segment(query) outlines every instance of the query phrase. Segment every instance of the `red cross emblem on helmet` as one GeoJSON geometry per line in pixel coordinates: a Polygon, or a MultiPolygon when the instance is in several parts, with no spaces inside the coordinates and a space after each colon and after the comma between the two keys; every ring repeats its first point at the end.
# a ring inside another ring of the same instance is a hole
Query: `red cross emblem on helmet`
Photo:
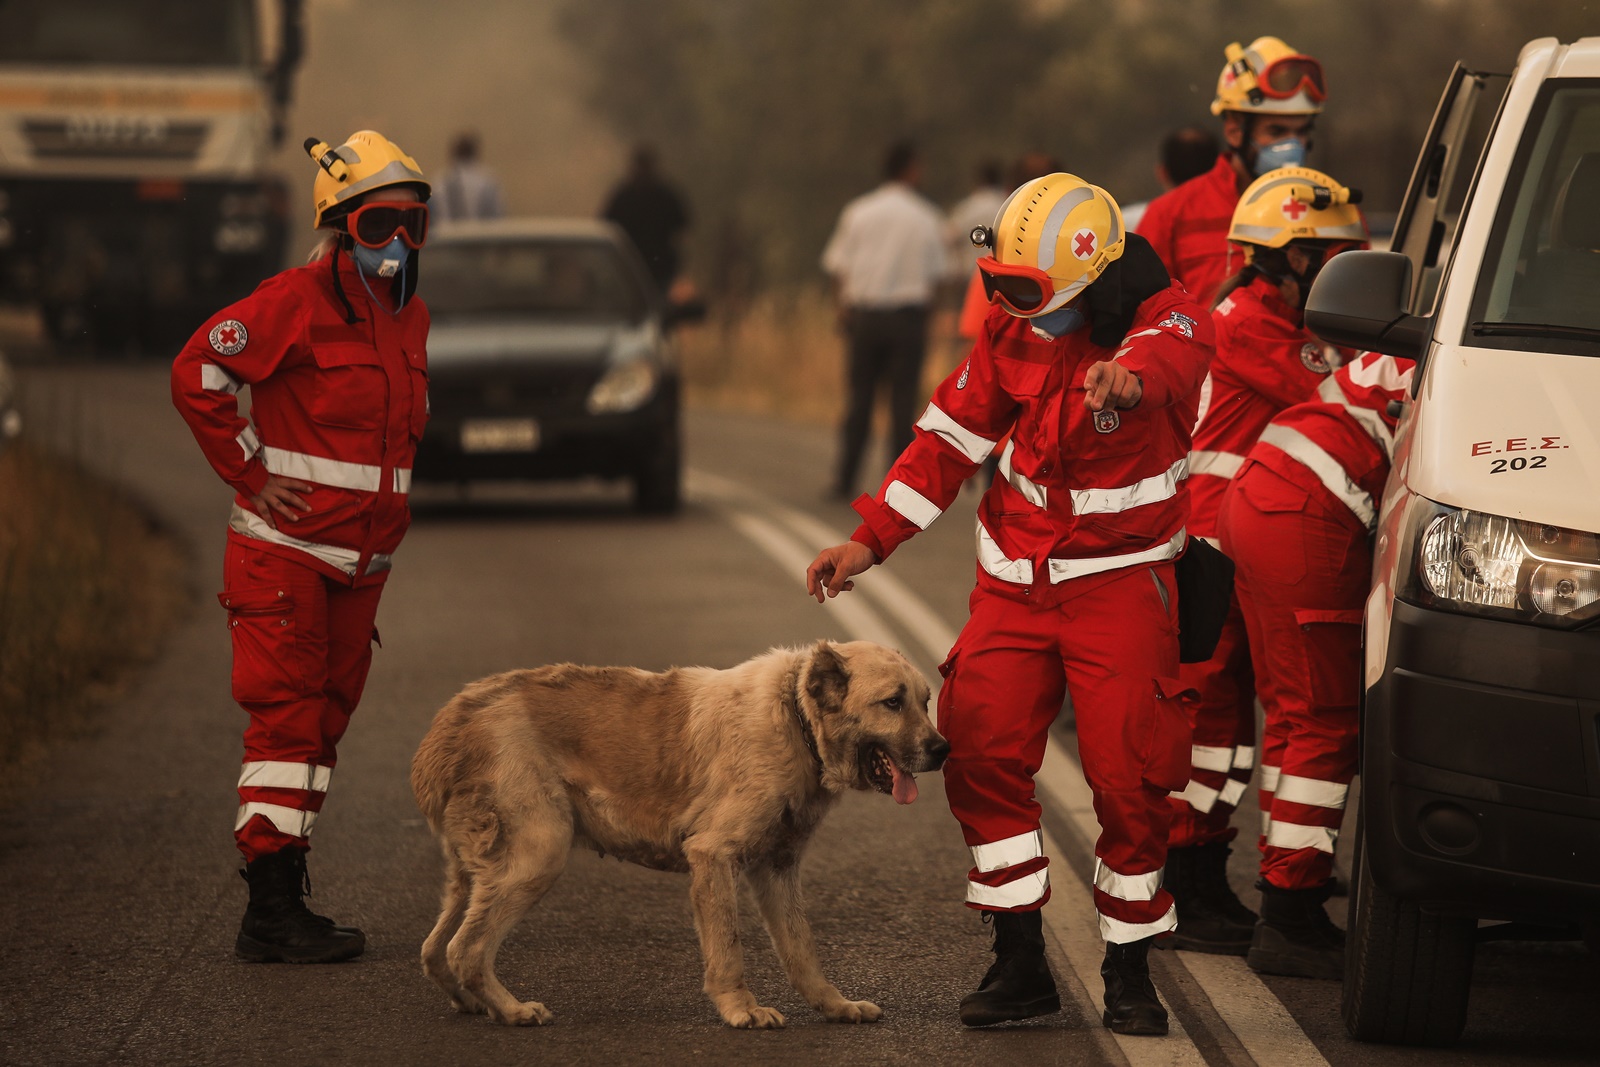
{"type": "Polygon", "coordinates": [[[1292,221],[1297,221],[1309,210],[1307,206],[1293,196],[1288,196],[1280,207],[1281,212],[1292,221]]]}
{"type": "Polygon", "coordinates": [[[1093,230],[1086,228],[1077,231],[1073,236],[1072,252],[1075,257],[1080,260],[1087,260],[1094,254],[1096,247],[1096,236],[1093,230]]]}

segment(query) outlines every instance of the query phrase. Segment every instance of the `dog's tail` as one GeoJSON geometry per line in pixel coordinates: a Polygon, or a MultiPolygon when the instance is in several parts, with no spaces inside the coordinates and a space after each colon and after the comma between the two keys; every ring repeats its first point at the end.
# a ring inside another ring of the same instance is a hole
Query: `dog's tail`
{"type": "Polygon", "coordinates": [[[481,769],[476,762],[483,757],[481,748],[463,742],[463,734],[470,729],[477,712],[505,696],[520,672],[510,672],[486,678],[468,685],[438,712],[429,731],[419,746],[412,763],[411,784],[419,809],[435,832],[439,831],[451,798],[472,780],[481,769]]]}

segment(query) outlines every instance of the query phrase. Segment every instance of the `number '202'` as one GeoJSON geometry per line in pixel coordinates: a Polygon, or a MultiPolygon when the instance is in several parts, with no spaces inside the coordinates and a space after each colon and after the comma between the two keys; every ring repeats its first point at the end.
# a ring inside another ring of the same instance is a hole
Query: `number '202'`
{"type": "Polygon", "coordinates": [[[1541,469],[1545,467],[1547,462],[1547,457],[1541,456],[1528,457],[1515,457],[1511,459],[1496,459],[1491,461],[1491,475],[1509,471],[1520,471],[1526,469],[1541,469]]]}

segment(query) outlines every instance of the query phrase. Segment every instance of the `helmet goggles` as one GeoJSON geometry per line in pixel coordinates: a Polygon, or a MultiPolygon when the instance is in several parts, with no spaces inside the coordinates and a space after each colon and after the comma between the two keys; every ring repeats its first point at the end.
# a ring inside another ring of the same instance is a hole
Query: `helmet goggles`
{"type": "Polygon", "coordinates": [[[420,249],[426,241],[429,213],[426,204],[414,202],[395,202],[375,201],[362,204],[351,212],[347,219],[347,230],[356,242],[368,248],[379,249],[387,245],[398,235],[410,249],[420,249]]]}
{"type": "Polygon", "coordinates": [[[979,258],[976,263],[988,303],[1000,303],[1017,315],[1025,317],[1037,314],[1045,308],[1055,295],[1055,286],[1049,275],[1037,267],[1021,264],[1005,264],[990,255],[979,258]]]}
{"type": "Polygon", "coordinates": [[[1316,58],[1301,54],[1293,54],[1272,60],[1256,75],[1256,87],[1264,96],[1274,99],[1290,99],[1303,89],[1312,102],[1323,102],[1327,97],[1322,65],[1316,58]]]}

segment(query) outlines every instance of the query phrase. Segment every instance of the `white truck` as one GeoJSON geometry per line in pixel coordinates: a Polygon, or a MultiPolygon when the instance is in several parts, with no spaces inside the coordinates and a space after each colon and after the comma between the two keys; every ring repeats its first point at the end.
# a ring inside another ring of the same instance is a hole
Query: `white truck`
{"type": "Polygon", "coordinates": [[[267,169],[269,154],[283,136],[283,117],[302,46],[300,0],[0,0],[0,303],[35,304],[51,337],[114,349],[170,341],[283,265],[287,202],[284,186],[267,169]]]}
{"type": "Polygon", "coordinates": [[[1600,393],[1600,37],[1565,45],[1547,37],[1525,45],[1511,76],[1455,69],[1418,160],[1389,252],[1355,252],[1331,260],[1308,297],[1307,323],[1323,340],[1417,359],[1412,398],[1404,406],[1377,534],[1372,592],[1366,610],[1360,794],[1346,961],[1343,1016],[1354,1037],[1385,1042],[1436,1044],[1454,1041],[1466,1021],[1475,946],[1493,938],[1583,938],[1600,951],[1600,424],[1591,408],[1600,393]]]}

